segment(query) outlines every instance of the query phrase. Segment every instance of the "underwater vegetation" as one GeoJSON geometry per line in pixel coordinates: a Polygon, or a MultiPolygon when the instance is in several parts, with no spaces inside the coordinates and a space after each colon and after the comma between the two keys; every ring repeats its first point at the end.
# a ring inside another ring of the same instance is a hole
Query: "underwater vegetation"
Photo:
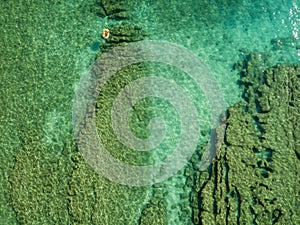
{"type": "MultiPolygon", "coordinates": [[[[168,224],[261,224],[287,225],[300,224],[300,175],[300,64],[278,63],[272,65],[269,53],[255,51],[243,52],[244,57],[231,67],[239,76],[239,84],[242,89],[241,101],[229,107],[224,121],[226,128],[225,136],[215,159],[207,171],[199,171],[199,162],[207,143],[199,144],[188,164],[176,174],[163,182],[143,187],[132,187],[114,183],[100,176],[87,164],[74,139],[71,121],[73,90],[74,81],[79,79],[73,74],[80,73],[72,67],[79,61],[75,53],[91,46],[82,42],[93,43],[93,34],[98,38],[93,49],[96,53],[89,58],[92,64],[104,53],[115,47],[150,38],[147,28],[133,22],[134,16],[128,0],[101,0],[88,2],[88,7],[83,0],[74,11],[64,10],[61,15],[52,14],[51,20],[60,22],[58,28],[54,28],[51,23],[42,28],[48,31],[37,40],[28,26],[22,25],[32,23],[36,26],[46,16],[51,4],[52,13],[60,7],[61,1],[55,1],[44,8],[34,7],[35,2],[19,2],[30,16],[20,13],[12,2],[2,1],[0,5],[12,11],[11,18],[1,18],[0,28],[12,29],[0,36],[1,43],[7,49],[6,56],[0,53],[0,60],[12,64],[0,64],[0,72],[7,75],[1,84],[0,93],[4,96],[13,96],[0,99],[4,106],[0,114],[2,138],[0,142],[1,154],[0,173],[0,224],[115,224],[163,225],[168,224]],[[66,25],[73,22],[73,17],[82,18],[75,27],[84,27],[87,18],[81,12],[88,9],[93,13],[94,18],[109,21],[97,27],[98,33],[92,34],[94,27],[77,33],[66,25]],[[14,32],[16,23],[22,34],[11,43],[6,40],[14,32]],[[101,31],[105,28],[109,29],[109,36],[101,41],[101,31]],[[31,21],[31,17],[33,12],[41,13],[31,21]],[[53,43],[56,39],[59,45],[54,48],[53,43]],[[66,12],[72,14],[71,19],[67,17],[66,12]],[[7,140],[12,140],[13,145],[8,144],[7,140]],[[51,56],[47,52],[54,52],[51,56]]],[[[111,154],[128,163],[145,164],[152,163],[151,154],[135,154],[119,144],[110,125],[110,112],[113,100],[119,90],[135,79],[149,76],[153,71],[160,72],[171,69],[161,65],[144,62],[132,65],[121,70],[104,87],[91,111],[95,114],[98,132],[106,145],[112,148],[111,154]]],[[[168,114],[163,110],[155,110],[153,106],[160,105],[165,107],[164,102],[157,99],[146,99],[134,107],[131,120],[133,132],[142,139],[149,135],[148,122],[158,114],[168,114]]],[[[204,1],[206,15],[199,18],[209,25],[215,20],[223,20],[217,13],[210,14],[211,1],[204,1]]],[[[272,50],[279,51],[290,45],[291,37],[271,39],[272,50]]],[[[236,6],[240,3],[227,0],[223,2],[226,7],[236,6]]],[[[176,112],[168,110],[172,122],[177,120],[176,112]]],[[[174,12],[174,22],[179,14],[185,14],[185,8],[174,12]]],[[[177,78],[185,75],[174,70],[177,78]]],[[[203,136],[208,136],[209,131],[203,130],[203,136]]],[[[174,134],[180,135],[177,126],[174,134]]],[[[116,66],[112,60],[110,67],[116,66]]],[[[157,158],[165,158],[164,153],[157,158]]],[[[299,44],[292,47],[299,49],[299,44]]],[[[176,29],[171,26],[165,29],[176,29]]],[[[163,14],[163,9],[158,11],[163,14]]]]}

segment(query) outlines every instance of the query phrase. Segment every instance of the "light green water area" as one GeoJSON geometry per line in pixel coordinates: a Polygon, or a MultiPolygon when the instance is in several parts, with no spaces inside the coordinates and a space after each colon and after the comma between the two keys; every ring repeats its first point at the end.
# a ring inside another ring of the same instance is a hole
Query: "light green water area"
{"type": "MultiPolygon", "coordinates": [[[[262,66],[261,71],[277,64],[300,65],[300,3],[295,0],[223,0],[119,1],[123,6],[110,14],[107,10],[103,15],[103,6],[116,5],[115,1],[77,0],[73,1],[65,0],[38,1],[0,0],[0,135],[0,224],[201,224],[198,217],[200,207],[199,198],[200,188],[207,178],[199,173],[199,154],[194,154],[188,164],[173,176],[159,183],[141,187],[136,187],[115,183],[97,174],[84,159],[74,137],[72,115],[75,91],[81,79],[105,49],[106,44],[111,42],[101,39],[102,29],[107,28],[112,29],[111,38],[115,37],[113,29],[124,24],[137,26],[143,30],[145,40],[167,41],[181,46],[193,53],[207,68],[218,83],[227,108],[243,101],[243,89],[240,85],[240,72],[235,68],[240,64],[253,52],[267,59],[262,66]],[[130,13],[130,18],[111,17],[123,12],[124,4],[130,13]],[[192,181],[189,177],[192,174],[196,174],[192,181]]],[[[167,102],[154,97],[145,99],[137,105],[130,118],[133,134],[140,138],[147,138],[151,133],[148,126],[151,118],[158,116],[168,121],[166,132],[167,137],[161,149],[138,155],[128,148],[119,143],[110,124],[110,108],[118,91],[135,78],[151,76],[158,76],[174,80],[188,90],[196,104],[203,127],[197,147],[201,155],[209,136],[209,111],[206,99],[202,92],[193,91],[198,87],[186,74],[171,66],[149,64],[133,66],[116,75],[99,96],[97,104],[97,120],[98,132],[107,148],[111,148],[111,154],[118,159],[134,165],[147,165],[164,159],[178,143],[181,125],[177,111],[167,102]]],[[[257,224],[254,219],[249,218],[248,224],[257,224]]],[[[114,61],[109,64],[114,68],[114,61]]]]}

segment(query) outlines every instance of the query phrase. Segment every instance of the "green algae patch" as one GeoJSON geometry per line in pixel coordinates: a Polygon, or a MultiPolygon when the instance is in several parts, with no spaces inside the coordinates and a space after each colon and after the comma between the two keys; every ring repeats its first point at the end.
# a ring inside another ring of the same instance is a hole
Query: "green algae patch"
{"type": "Polygon", "coordinates": [[[141,213],[142,206],[147,201],[149,193],[149,188],[132,188],[112,183],[96,174],[85,162],[80,153],[76,151],[76,146],[72,138],[66,138],[64,147],[59,157],[55,157],[50,153],[50,149],[41,144],[40,136],[33,132],[28,131],[29,136],[23,138],[23,145],[15,154],[15,164],[9,180],[11,187],[12,204],[17,216],[17,221],[21,224],[135,224],[141,213]]]}
{"type": "Polygon", "coordinates": [[[70,179],[72,168],[71,163],[72,163],[68,156],[75,148],[72,138],[65,139],[65,148],[61,157],[54,158],[52,154],[48,153],[52,149],[47,149],[41,144],[41,140],[37,137],[40,136],[28,130],[28,136],[23,138],[23,145],[15,154],[15,164],[11,175],[9,181],[11,184],[11,197],[12,195],[13,208],[17,215],[17,219],[20,224],[69,224],[70,220],[68,210],[69,201],[68,197],[68,183],[70,179]]]}
{"type": "MultiPolygon", "coordinates": [[[[96,111],[96,122],[100,139],[104,146],[109,149],[111,154],[122,161],[135,165],[149,165],[162,160],[172,152],[171,150],[175,148],[177,143],[176,140],[179,140],[180,128],[178,125],[178,116],[175,109],[167,102],[154,97],[148,97],[134,105],[130,115],[129,125],[133,134],[142,139],[148,138],[150,134],[149,123],[155,117],[163,118],[166,123],[166,136],[173,138],[162,141],[164,142],[154,149],[147,151],[138,151],[130,149],[121,143],[116,136],[112,126],[111,113],[114,101],[121,90],[128,84],[133,81],[150,75],[154,73],[147,63],[140,63],[138,64],[134,64],[116,73],[104,86],[101,91],[97,100],[96,111]]],[[[128,96],[128,98],[134,98],[134,96],[128,96]]],[[[119,126],[118,129],[122,129],[119,126]]]]}
{"type": "MultiPolygon", "coordinates": [[[[163,225],[168,224],[166,211],[167,211],[166,207],[162,207],[163,203],[161,203],[160,206],[151,206],[151,205],[144,209],[141,216],[140,224],[143,225],[151,225],[155,223],[155,224],[159,225],[163,225]]],[[[162,201],[164,201],[163,199],[162,201]]]]}
{"type": "Polygon", "coordinates": [[[245,61],[241,75],[241,83],[244,87],[244,101],[230,108],[226,131],[225,142],[217,156],[217,160],[213,163],[208,182],[203,185],[199,194],[201,196],[200,219],[203,224],[250,224],[298,224],[300,220],[299,215],[299,204],[296,199],[299,194],[298,185],[300,181],[298,173],[299,169],[299,140],[300,136],[299,127],[299,102],[300,69],[299,65],[279,65],[262,69],[264,61],[260,54],[250,54],[245,61]]]}
{"type": "Polygon", "coordinates": [[[85,163],[79,152],[73,158],[76,162],[71,177],[68,190],[69,200],[69,211],[72,224],[137,224],[143,206],[148,199],[150,188],[133,187],[125,186],[113,183],[101,177],[85,163]]]}

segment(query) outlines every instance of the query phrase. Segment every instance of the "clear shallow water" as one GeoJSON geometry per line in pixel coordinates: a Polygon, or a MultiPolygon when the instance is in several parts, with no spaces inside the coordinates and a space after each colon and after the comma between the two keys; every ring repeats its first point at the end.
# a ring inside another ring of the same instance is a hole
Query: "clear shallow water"
{"type": "Polygon", "coordinates": [[[178,1],[172,1],[169,3],[164,3],[160,1],[136,5],[137,11],[137,22],[146,27],[150,35],[151,39],[166,40],[183,45],[198,55],[201,60],[208,64],[223,87],[227,102],[231,104],[238,101],[239,90],[236,84],[238,76],[235,71],[232,71],[233,64],[243,57],[245,53],[254,52],[259,52],[268,54],[271,59],[270,65],[278,63],[299,63],[299,52],[296,48],[299,44],[298,32],[299,26],[299,9],[295,1],[218,1],[191,1],[182,2],[178,1]],[[271,42],[275,38],[282,39],[282,48],[275,49],[271,42]]]}
{"type": "MultiPolygon", "coordinates": [[[[61,157],[61,149],[65,144],[65,140],[72,137],[72,106],[74,95],[74,89],[83,73],[93,61],[98,52],[98,48],[104,42],[100,38],[102,28],[119,23],[105,18],[101,18],[94,14],[94,2],[76,1],[75,3],[70,1],[45,3],[14,1],[1,1],[0,6],[1,15],[0,22],[1,33],[0,40],[1,112],[0,140],[1,176],[0,192],[1,200],[0,210],[1,224],[15,224],[17,216],[12,207],[11,185],[9,178],[15,162],[14,156],[26,141],[38,136],[41,145],[45,146],[50,157],[61,157]]],[[[260,52],[269,56],[271,66],[277,63],[299,63],[299,4],[295,1],[190,1],[172,1],[168,3],[161,1],[145,1],[138,3],[130,3],[133,9],[134,23],[138,24],[148,32],[147,40],[165,40],[182,45],[197,55],[213,72],[222,89],[226,101],[229,106],[241,100],[241,90],[237,83],[239,76],[232,66],[250,52],[260,52]]],[[[184,192],[180,184],[186,182],[184,176],[177,176],[166,182],[168,218],[170,224],[178,223],[180,195],[184,192]]],[[[137,203],[136,207],[141,209],[148,200],[145,194],[145,199],[137,203]]]]}

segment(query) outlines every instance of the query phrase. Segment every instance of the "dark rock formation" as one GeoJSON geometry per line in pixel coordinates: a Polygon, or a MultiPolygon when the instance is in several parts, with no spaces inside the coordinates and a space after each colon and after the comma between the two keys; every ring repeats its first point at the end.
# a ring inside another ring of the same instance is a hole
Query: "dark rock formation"
{"type": "Polygon", "coordinates": [[[229,109],[229,114],[224,145],[217,155],[217,159],[213,164],[211,170],[207,173],[208,181],[203,184],[199,193],[200,207],[199,217],[201,224],[300,224],[299,197],[300,192],[299,185],[300,181],[299,176],[300,167],[299,160],[300,129],[299,125],[300,119],[300,65],[279,65],[266,69],[262,69],[263,62],[260,54],[250,54],[243,64],[241,82],[244,87],[244,101],[229,109]]]}

